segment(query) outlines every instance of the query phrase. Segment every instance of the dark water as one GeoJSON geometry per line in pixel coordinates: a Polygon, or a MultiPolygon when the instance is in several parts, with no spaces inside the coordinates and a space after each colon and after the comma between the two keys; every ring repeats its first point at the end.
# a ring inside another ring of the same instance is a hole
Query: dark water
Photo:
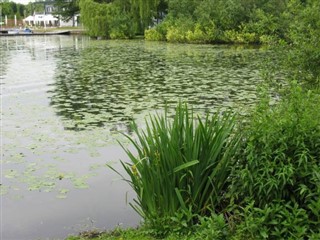
{"type": "Polygon", "coordinates": [[[140,125],[148,114],[160,109],[166,104],[173,107],[180,99],[188,102],[200,113],[230,108],[243,113],[256,101],[256,87],[261,81],[260,75],[263,61],[269,54],[266,50],[256,48],[240,47],[154,43],[139,41],[96,41],[82,36],[64,36],[36,37],[1,37],[1,66],[0,70],[1,84],[1,198],[1,239],[62,239],[69,234],[96,227],[104,229],[113,228],[119,224],[123,226],[137,226],[141,218],[126,204],[134,195],[128,185],[119,179],[105,164],[111,164],[120,170],[119,159],[128,160],[116,141],[127,142],[119,132],[131,133],[129,122],[134,118],[140,125]]]}

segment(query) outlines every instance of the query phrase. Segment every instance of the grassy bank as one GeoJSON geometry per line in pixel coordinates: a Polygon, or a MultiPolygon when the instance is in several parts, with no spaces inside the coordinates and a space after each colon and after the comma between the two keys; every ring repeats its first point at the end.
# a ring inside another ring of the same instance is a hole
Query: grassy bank
{"type": "MultiPolygon", "coordinates": [[[[65,240],[158,240],[161,238],[157,238],[152,235],[153,234],[148,234],[148,232],[142,229],[115,229],[115,230],[107,232],[92,231],[84,232],[81,233],[77,236],[70,236],[65,240]]],[[[195,233],[187,235],[176,234],[172,234],[169,236],[160,239],[167,240],[193,240],[208,239],[202,233],[202,239],[200,236],[200,232],[196,233],[195,233]]]]}

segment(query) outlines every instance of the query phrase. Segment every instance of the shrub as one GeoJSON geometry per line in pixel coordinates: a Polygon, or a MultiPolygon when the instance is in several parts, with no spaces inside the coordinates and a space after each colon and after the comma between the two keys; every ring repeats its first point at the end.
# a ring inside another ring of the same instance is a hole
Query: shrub
{"type": "Polygon", "coordinates": [[[202,30],[200,24],[196,24],[195,27],[194,31],[189,30],[186,34],[186,40],[191,43],[203,43],[208,42],[208,38],[206,33],[202,30]]]}
{"type": "Polygon", "coordinates": [[[204,25],[204,29],[207,37],[207,41],[212,43],[216,41],[219,41],[220,39],[221,32],[217,27],[214,22],[214,21],[211,20],[204,25]]]}
{"type": "Polygon", "coordinates": [[[165,40],[165,38],[161,33],[156,30],[158,29],[152,28],[151,29],[145,30],[145,34],[144,35],[146,40],[151,41],[160,41],[165,40]]]}
{"type": "Polygon", "coordinates": [[[308,217],[305,210],[301,208],[296,204],[275,201],[260,208],[255,208],[253,203],[246,206],[240,214],[242,218],[240,224],[236,226],[236,232],[233,238],[237,239],[286,239],[290,240],[303,239],[307,238],[308,222],[308,217]]]}
{"type": "Polygon", "coordinates": [[[186,32],[183,31],[183,30],[173,26],[171,26],[168,30],[166,36],[167,41],[170,42],[186,42],[186,32]]]}
{"type": "Polygon", "coordinates": [[[232,30],[228,30],[224,32],[224,39],[226,42],[242,44],[255,43],[257,42],[257,35],[254,33],[247,32],[244,30],[240,31],[232,30]]]}
{"type": "Polygon", "coordinates": [[[194,25],[195,25],[192,19],[186,17],[183,17],[176,19],[176,21],[173,21],[169,19],[167,23],[165,24],[169,25],[167,27],[166,37],[167,41],[172,42],[187,42],[187,37],[186,39],[187,33],[187,32],[194,29],[194,25]]]}
{"type": "Polygon", "coordinates": [[[276,44],[279,40],[276,36],[272,35],[261,35],[259,38],[259,42],[263,44],[272,45],[276,44]]]}
{"type": "MultiPolygon", "coordinates": [[[[317,92],[304,90],[297,84],[293,83],[289,92],[285,95],[278,105],[269,108],[268,101],[262,101],[252,117],[252,120],[246,134],[246,140],[242,148],[241,157],[239,157],[238,168],[234,174],[234,181],[233,190],[231,196],[239,202],[249,199],[254,201],[254,207],[263,209],[268,205],[273,209],[275,203],[281,203],[285,209],[297,209],[297,211],[302,211],[307,215],[306,226],[307,235],[313,231],[317,231],[320,224],[320,216],[319,212],[320,208],[320,130],[320,96],[317,92]]],[[[284,234],[281,239],[287,239],[284,234]]]]}
{"type": "Polygon", "coordinates": [[[194,239],[205,239],[224,240],[229,239],[229,227],[225,220],[223,214],[218,215],[216,214],[211,215],[213,216],[207,217],[201,217],[199,223],[196,227],[196,231],[194,235],[194,239]]]}
{"type": "Polygon", "coordinates": [[[306,83],[312,88],[320,86],[320,40],[319,42],[320,34],[320,2],[316,0],[308,1],[307,6],[302,10],[298,12],[296,18],[292,21],[291,26],[289,30],[288,36],[291,42],[290,47],[285,50],[289,52],[289,56],[287,60],[287,68],[292,70],[292,72],[301,82],[306,83]]]}
{"type": "Polygon", "coordinates": [[[180,229],[189,227],[198,221],[198,216],[211,215],[212,212],[222,212],[226,206],[225,199],[225,194],[229,184],[229,176],[231,168],[235,161],[233,157],[237,149],[239,138],[239,134],[234,134],[235,118],[230,114],[216,114],[212,116],[207,115],[203,121],[199,116],[195,120],[193,112],[188,106],[180,103],[172,120],[168,115],[168,108],[163,116],[157,115],[150,118],[145,131],[140,131],[134,122],[132,128],[137,137],[137,141],[127,136],[138,152],[137,156],[128,150],[126,151],[132,163],[121,162],[130,178],[126,179],[137,194],[137,198],[132,206],[146,221],[152,229],[159,229],[158,234],[168,233],[173,228],[180,229]]]}

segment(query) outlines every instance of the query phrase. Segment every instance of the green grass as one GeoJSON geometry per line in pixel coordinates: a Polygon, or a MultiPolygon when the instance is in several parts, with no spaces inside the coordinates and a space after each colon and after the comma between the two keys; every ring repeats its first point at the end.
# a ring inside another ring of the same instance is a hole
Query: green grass
{"type": "Polygon", "coordinates": [[[150,233],[150,229],[146,228],[143,226],[137,229],[129,228],[128,229],[116,228],[114,230],[105,232],[100,232],[96,230],[84,232],[81,233],[77,236],[69,236],[66,240],[123,240],[154,240],[158,239],[169,240],[202,240],[206,239],[215,240],[224,240],[229,239],[224,228],[228,225],[225,224],[222,216],[217,216],[217,215],[210,218],[203,218],[199,224],[195,226],[193,233],[183,234],[180,232],[172,233],[165,237],[159,238],[150,233]],[[221,219],[223,222],[222,224],[221,219]]]}
{"type": "Polygon", "coordinates": [[[142,231],[137,229],[133,229],[129,228],[130,229],[123,229],[117,228],[112,231],[106,232],[101,232],[94,230],[80,233],[79,236],[70,236],[65,240],[85,240],[89,239],[96,240],[146,240],[151,240],[156,239],[150,236],[148,236],[142,231]]]}

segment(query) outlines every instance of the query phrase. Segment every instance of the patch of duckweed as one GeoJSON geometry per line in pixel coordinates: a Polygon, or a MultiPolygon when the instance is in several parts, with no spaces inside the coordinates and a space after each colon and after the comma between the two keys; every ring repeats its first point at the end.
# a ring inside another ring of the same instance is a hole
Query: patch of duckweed
{"type": "Polygon", "coordinates": [[[66,189],[62,188],[64,189],[59,189],[58,191],[58,195],[56,195],[56,198],[60,199],[64,199],[67,198],[67,194],[69,191],[69,189],[66,189]]]}
{"type": "Polygon", "coordinates": [[[4,195],[8,193],[8,186],[4,185],[0,185],[0,196],[4,195]]]}

